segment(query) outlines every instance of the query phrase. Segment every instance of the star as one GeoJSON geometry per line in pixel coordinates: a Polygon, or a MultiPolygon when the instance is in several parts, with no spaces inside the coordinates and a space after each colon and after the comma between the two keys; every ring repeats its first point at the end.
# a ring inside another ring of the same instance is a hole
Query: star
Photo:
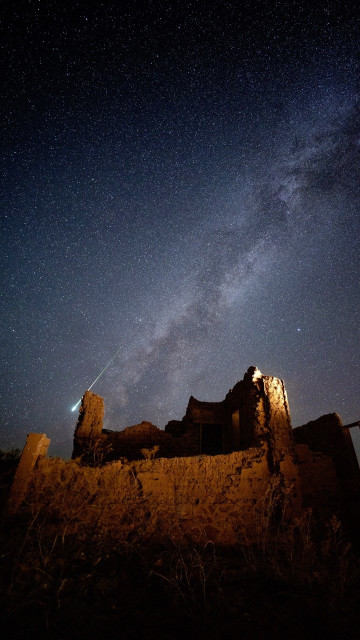
{"type": "Polygon", "coordinates": [[[4,330],[1,335],[2,397],[0,444],[22,447],[27,433],[35,428],[52,438],[52,452],[71,455],[74,416],[69,410],[94,380],[93,391],[105,397],[106,427],[118,429],[148,420],[162,428],[171,417],[183,417],[190,394],[202,400],[219,400],[253,363],[266,374],[285,379],[294,427],[340,407],[342,420],[351,423],[358,418],[360,272],[359,113],[357,80],[360,30],[356,11],[334,2],[327,13],[301,3],[250,6],[230,0],[210,10],[206,2],[180,3],[176,10],[164,3],[101,3],[85,12],[50,3],[29,3],[24,15],[8,2],[3,23],[13,38],[4,37],[6,82],[0,107],[3,133],[3,246],[1,264],[4,284],[0,301],[4,330]],[[295,332],[307,337],[295,340],[295,332]]]}

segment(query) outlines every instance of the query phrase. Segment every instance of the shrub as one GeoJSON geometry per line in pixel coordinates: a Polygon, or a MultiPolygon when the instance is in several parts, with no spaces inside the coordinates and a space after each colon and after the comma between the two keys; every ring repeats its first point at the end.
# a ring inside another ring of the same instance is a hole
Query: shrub
{"type": "Polygon", "coordinates": [[[159,450],[159,445],[155,445],[150,449],[145,448],[141,449],[141,452],[145,460],[151,460],[155,458],[159,450]]]}
{"type": "Polygon", "coordinates": [[[98,436],[94,436],[88,439],[88,441],[83,446],[83,452],[81,456],[81,460],[82,464],[88,465],[94,467],[102,466],[108,459],[113,449],[113,448],[110,442],[109,443],[106,435],[102,435],[98,436]]]}

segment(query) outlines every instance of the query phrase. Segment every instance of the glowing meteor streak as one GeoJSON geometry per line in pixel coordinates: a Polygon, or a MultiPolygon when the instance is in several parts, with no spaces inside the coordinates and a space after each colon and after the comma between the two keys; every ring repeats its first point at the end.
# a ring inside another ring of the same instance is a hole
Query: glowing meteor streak
{"type": "MultiPolygon", "coordinates": [[[[90,390],[99,379],[106,370],[110,365],[120,351],[121,347],[120,347],[116,353],[113,356],[93,382],[89,387],[87,390],[90,390]]],[[[74,412],[80,404],[82,399],[81,397],[78,402],[74,405],[71,411],[74,412]]]]}

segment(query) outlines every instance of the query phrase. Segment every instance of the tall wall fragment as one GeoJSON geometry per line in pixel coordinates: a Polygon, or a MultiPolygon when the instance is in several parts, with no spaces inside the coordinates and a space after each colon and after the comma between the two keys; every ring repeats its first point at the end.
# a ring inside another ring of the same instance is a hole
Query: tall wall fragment
{"type": "Polygon", "coordinates": [[[103,427],[104,409],[104,402],[103,398],[87,390],[82,399],[78,420],[75,428],[74,441],[73,458],[77,457],[83,454],[84,450],[88,450],[89,446],[95,440],[101,436],[103,427]]]}
{"type": "Polygon", "coordinates": [[[319,452],[329,456],[333,459],[338,477],[342,480],[351,480],[359,477],[359,466],[350,433],[349,429],[343,427],[341,419],[337,413],[331,413],[323,416],[302,426],[298,427],[294,429],[294,436],[296,443],[308,445],[311,450],[319,452]]]}
{"type": "Polygon", "coordinates": [[[45,434],[30,433],[27,437],[27,441],[23,451],[15,474],[8,501],[7,510],[9,515],[15,514],[26,496],[34,468],[39,458],[46,456],[50,441],[45,434]]]}
{"type": "Polygon", "coordinates": [[[360,470],[349,429],[343,427],[341,419],[336,413],[324,415],[317,419],[294,429],[294,435],[298,460],[298,465],[305,504],[310,507],[322,511],[326,514],[334,510],[344,518],[351,523],[351,528],[360,534],[360,470]]]}

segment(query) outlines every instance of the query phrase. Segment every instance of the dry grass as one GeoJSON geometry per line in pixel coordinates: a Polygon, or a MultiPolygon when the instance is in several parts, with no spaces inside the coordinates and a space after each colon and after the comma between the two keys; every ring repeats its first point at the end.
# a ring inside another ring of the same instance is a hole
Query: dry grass
{"type": "Polygon", "coordinates": [[[150,449],[145,448],[141,449],[141,453],[143,456],[145,460],[151,460],[155,458],[159,450],[159,445],[155,445],[150,449]]]}
{"type": "Polygon", "coordinates": [[[269,624],[280,625],[276,637],[307,637],[320,619],[324,634],[338,629],[338,637],[351,637],[351,629],[355,629],[356,610],[353,605],[359,581],[359,559],[343,533],[341,522],[334,516],[320,526],[312,512],[306,511],[294,521],[288,520],[288,507],[292,491],[275,478],[257,506],[257,544],[243,544],[242,540],[231,548],[217,548],[205,535],[196,545],[183,533],[181,519],[173,530],[158,532],[156,522],[148,515],[134,467],[117,463],[116,473],[61,460],[53,464],[51,474],[40,466],[24,506],[17,517],[3,523],[1,534],[2,553],[1,564],[2,576],[1,591],[8,628],[6,637],[25,637],[31,628],[40,628],[48,638],[115,637],[132,638],[141,637],[174,638],[189,637],[226,638],[241,634],[242,638],[269,637],[269,624]],[[295,622],[303,627],[302,636],[291,636],[295,622]]]}
{"type": "Polygon", "coordinates": [[[185,615],[204,626],[211,624],[219,612],[221,601],[219,597],[222,588],[223,570],[222,562],[217,557],[215,545],[211,541],[207,541],[202,545],[195,546],[177,538],[171,541],[171,545],[166,556],[167,563],[163,560],[158,560],[151,573],[165,582],[175,594],[185,615]]]}
{"type": "Polygon", "coordinates": [[[113,448],[106,435],[102,435],[98,436],[94,436],[87,439],[83,446],[83,451],[79,461],[85,465],[95,467],[101,467],[108,460],[113,448]]]}

